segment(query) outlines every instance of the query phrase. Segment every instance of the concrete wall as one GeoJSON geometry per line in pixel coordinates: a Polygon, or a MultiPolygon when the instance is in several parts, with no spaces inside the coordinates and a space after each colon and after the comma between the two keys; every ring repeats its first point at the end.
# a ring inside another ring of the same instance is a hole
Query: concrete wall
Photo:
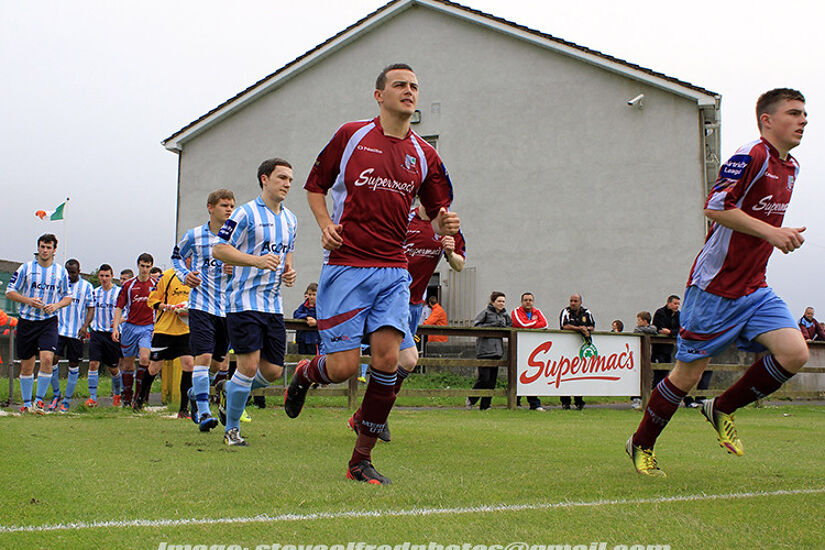
{"type": "Polygon", "coordinates": [[[419,103],[423,121],[413,128],[421,135],[439,135],[438,149],[454,181],[455,203],[468,244],[468,265],[478,267],[477,303],[483,307],[491,289],[506,292],[509,308],[516,307],[520,293],[529,289],[553,324],[572,292],[580,292],[603,330],[617,317],[632,327],[636,311],[660,307],[669,293],[682,294],[687,273],[704,237],[702,160],[698,109],[693,102],[553,52],[417,6],[376,29],[184,145],[181,156],[179,233],[206,220],[205,194],[218,187],[232,188],[241,203],[256,196],[255,169],[262,159],[277,155],[294,162],[296,182],[286,203],[298,216],[299,230],[296,258],[298,283],[284,294],[287,310],[298,306],[306,283],[317,280],[322,256],[318,229],[306,204],[302,186],[313,159],[343,121],[373,117],[378,111],[371,94],[375,77],[382,65],[403,60],[415,68],[421,84],[419,103]],[[647,98],[644,110],[629,108],[625,101],[643,92],[647,98]]]}

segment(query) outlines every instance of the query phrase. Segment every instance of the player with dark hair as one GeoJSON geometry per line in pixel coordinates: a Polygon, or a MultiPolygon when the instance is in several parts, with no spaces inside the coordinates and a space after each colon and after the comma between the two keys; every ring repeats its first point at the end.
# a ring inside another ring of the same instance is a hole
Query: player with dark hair
{"type": "Polygon", "coordinates": [[[135,380],[135,357],[138,357],[140,369],[136,386],[134,392],[140,395],[142,376],[149,364],[154,317],[154,312],[147,304],[148,297],[157,281],[149,276],[153,263],[153,257],[147,253],[143,253],[137,259],[138,276],[127,281],[120,289],[116,305],[112,339],[120,343],[123,356],[122,380],[123,384],[122,397],[122,407],[132,407],[133,384],[135,380]],[[128,319],[123,322],[123,311],[128,308],[128,319]]]}
{"type": "Polygon", "coordinates": [[[122,377],[117,365],[122,358],[120,346],[113,340],[112,335],[114,323],[114,313],[120,288],[113,284],[113,268],[108,264],[103,264],[98,269],[97,276],[101,285],[93,290],[92,296],[93,314],[90,326],[88,386],[90,396],[85,403],[87,407],[92,408],[96,407],[98,398],[99,368],[101,363],[108,367],[112,380],[113,406],[120,406],[122,386],[122,377]]]}
{"type": "Polygon", "coordinates": [[[410,281],[404,249],[409,212],[414,198],[418,195],[437,234],[456,234],[460,224],[458,216],[447,210],[452,200],[452,188],[444,166],[434,148],[410,129],[410,120],[416,109],[419,87],[416,75],[408,65],[396,64],[383,69],[376,82],[374,97],[379,107],[379,115],[371,120],[344,123],[318,156],[305,185],[309,205],[321,230],[325,259],[319,282],[317,308],[323,350],[328,354],[300,362],[285,395],[285,411],[291,419],[299,415],[310,385],[345,381],[358,372],[361,343],[369,341],[371,348],[371,376],[361,405],[362,417],[356,442],[347,470],[348,478],[372,484],[385,484],[391,481],[377,472],[371,463],[371,451],[384,427],[394,401],[400,345],[408,329],[410,281]],[[325,196],[330,191],[333,197],[332,214],[328,211],[325,196]]]}
{"type": "Polygon", "coordinates": [[[293,179],[292,166],[280,157],[263,161],[257,170],[257,181],[262,191],[258,197],[235,210],[217,234],[220,240],[212,247],[212,256],[227,264],[235,266],[225,294],[226,319],[229,335],[237,360],[237,368],[232,377],[223,385],[219,415],[225,426],[224,443],[230,446],[246,446],[248,442],[240,436],[240,420],[251,390],[266,387],[282,374],[286,342],[286,333],[280,289],[281,283],[292,287],[296,278],[293,259],[297,222],[295,215],[283,205],[293,179]]]}
{"type": "Polygon", "coordinates": [[[53,391],[57,382],[58,391],[54,393],[55,397],[49,406],[49,410],[55,410],[58,405],[59,382],[57,381],[59,370],[57,366],[60,357],[67,357],[69,365],[66,389],[62,402],[59,407],[59,413],[67,413],[79,376],[79,365],[83,352],[83,340],[88,334],[88,329],[94,313],[93,289],[92,284],[80,277],[80,263],[75,259],[71,259],[66,262],[65,267],[69,277],[69,293],[72,298],[72,303],[58,312],[58,344],[52,380],[53,391]]]}
{"type": "Polygon", "coordinates": [[[22,264],[11,277],[5,292],[7,299],[21,303],[17,331],[17,356],[21,363],[20,382],[23,405],[21,412],[32,412],[43,415],[46,411],[43,400],[50,384],[54,362],[54,354],[58,341],[58,310],[70,304],[72,300],[69,290],[69,277],[64,267],[54,263],[58,240],[52,233],[38,237],[36,259],[22,264]],[[32,403],[35,359],[39,354],[40,364],[37,380],[36,400],[32,403]]]}
{"type": "Polygon", "coordinates": [[[807,123],[804,98],[799,91],[788,89],[776,89],[765,93],[758,99],[756,111],[761,138],[743,146],[722,167],[715,185],[706,201],[704,213],[712,222],[704,246],[695,260],[688,281],[677,344],[676,367],[654,388],[639,428],[627,441],[626,449],[638,473],[653,476],[665,476],[658,466],[653,448],[657,438],[677,409],[680,401],[700,379],[711,358],[735,342],[741,350],[769,352],[756,361],[735,384],[718,397],[704,401],[701,412],[715,429],[720,446],[730,453],[740,457],[745,453],[734,423],[734,412],[741,407],[772,394],[805,365],[809,352],[795,321],[784,301],[766,284],[766,266],[774,247],[787,254],[802,246],[804,227],[783,227],[782,223],[799,170],[799,164],[788,152],[800,143],[807,123]]]}
{"type": "Polygon", "coordinates": [[[188,230],[174,249],[172,255],[172,264],[179,279],[192,288],[188,298],[189,326],[189,344],[194,357],[194,367],[192,375],[192,387],[188,396],[193,421],[199,426],[200,431],[209,431],[218,423],[211,415],[209,407],[210,365],[217,372],[228,352],[229,346],[224,295],[232,272],[232,267],[213,257],[212,252],[213,246],[221,241],[217,234],[233,212],[235,204],[234,194],[225,188],[211,192],[207,199],[207,210],[210,218],[205,224],[188,230]]]}

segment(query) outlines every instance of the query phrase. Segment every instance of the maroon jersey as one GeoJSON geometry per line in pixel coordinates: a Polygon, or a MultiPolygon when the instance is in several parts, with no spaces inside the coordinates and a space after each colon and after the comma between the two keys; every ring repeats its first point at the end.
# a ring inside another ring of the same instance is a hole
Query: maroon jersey
{"type": "Polygon", "coordinates": [[[436,218],[440,207],[449,207],[452,200],[452,187],[445,168],[434,148],[412,131],[403,139],[384,135],[378,117],[372,120],[345,123],[318,156],[304,187],[307,191],[326,194],[330,190],[333,200],[332,222],[343,226],[342,234],[343,244],[339,249],[325,252],[325,263],[361,267],[406,267],[406,259],[403,248],[408,222],[408,213],[414,197],[418,195],[429,217],[436,218]]]}
{"type": "MultiPolygon", "coordinates": [[[[705,208],[712,210],[724,210],[739,208],[747,214],[776,227],[781,227],[788,206],[799,167],[796,160],[789,155],[782,161],[776,149],[763,138],[742,146],[722,167],[716,183],[707,200],[705,208]]],[[[709,230],[704,247],[696,258],[689,277],[688,286],[694,285],[710,293],[733,299],[749,294],[766,285],[766,266],[774,247],[765,240],[713,223],[709,230]]]]}
{"type": "MultiPolygon", "coordinates": [[[[439,262],[443,252],[441,242],[441,236],[435,233],[430,222],[422,220],[417,214],[413,213],[407,231],[404,248],[407,260],[407,268],[412,278],[410,286],[410,304],[422,304],[424,300],[428,283],[439,262]]],[[[465,242],[460,232],[453,236],[455,241],[455,253],[465,258],[465,242]]]]}
{"type": "Polygon", "coordinates": [[[123,284],[118,295],[117,300],[116,307],[123,309],[129,308],[128,322],[132,324],[143,326],[153,324],[154,320],[154,312],[147,304],[147,299],[151,291],[156,286],[156,279],[150,278],[144,282],[139,281],[138,277],[134,277],[123,284]]]}

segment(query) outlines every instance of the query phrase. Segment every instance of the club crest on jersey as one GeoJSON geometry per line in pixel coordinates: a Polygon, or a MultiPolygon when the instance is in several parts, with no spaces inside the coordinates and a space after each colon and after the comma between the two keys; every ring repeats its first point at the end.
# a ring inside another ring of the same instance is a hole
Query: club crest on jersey
{"type": "Polygon", "coordinates": [[[737,180],[741,178],[752,159],[750,155],[741,154],[732,156],[722,167],[720,173],[720,179],[725,178],[723,179],[737,180]]]}
{"type": "Polygon", "coordinates": [[[405,168],[408,170],[414,170],[416,166],[417,158],[414,156],[406,153],[405,158],[405,168]]]}
{"type": "Polygon", "coordinates": [[[218,233],[218,237],[223,240],[228,241],[233,233],[237,226],[237,222],[231,219],[227,219],[223,226],[218,233]]]}

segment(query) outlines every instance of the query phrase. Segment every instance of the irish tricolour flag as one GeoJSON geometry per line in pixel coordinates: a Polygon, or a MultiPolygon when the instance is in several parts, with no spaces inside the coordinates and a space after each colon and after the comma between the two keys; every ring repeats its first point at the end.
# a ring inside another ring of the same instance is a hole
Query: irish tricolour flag
{"type": "Polygon", "coordinates": [[[67,198],[64,202],[59,205],[53,210],[49,211],[43,210],[38,210],[34,214],[42,220],[52,221],[63,220],[64,218],[64,209],[69,199],[67,198]]]}

